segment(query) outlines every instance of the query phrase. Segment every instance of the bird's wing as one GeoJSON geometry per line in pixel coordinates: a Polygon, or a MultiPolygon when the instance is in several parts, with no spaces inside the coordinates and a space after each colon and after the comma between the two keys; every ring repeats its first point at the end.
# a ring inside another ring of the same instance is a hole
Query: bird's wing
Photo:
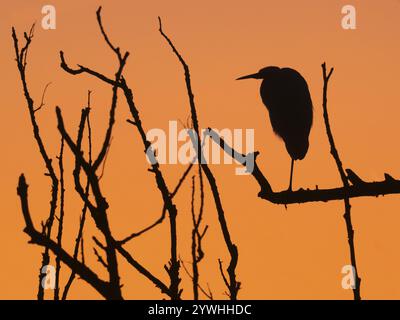
{"type": "Polygon", "coordinates": [[[264,81],[261,88],[261,95],[264,103],[267,107],[270,115],[270,119],[274,132],[284,140],[287,148],[292,157],[296,159],[304,157],[308,147],[308,138],[312,124],[313,118],[313,111],[312,102],[307,83],[303,77],[296,71],[288,68],[285,68],[280,70],[276,76],[264,81]]]}
{"type": "Polygon", "coordinates": [[[261,94],[264,103],[267,107],[270,113],[271,122],[276,133],[281,136],[286,135],[308,135],[312,125],[313,117],[313,109],[312,102],[307,83],[303,77],[295,70],[288,68],[282,68],[276,77],[263,83],[261,90],[261,94]]]}

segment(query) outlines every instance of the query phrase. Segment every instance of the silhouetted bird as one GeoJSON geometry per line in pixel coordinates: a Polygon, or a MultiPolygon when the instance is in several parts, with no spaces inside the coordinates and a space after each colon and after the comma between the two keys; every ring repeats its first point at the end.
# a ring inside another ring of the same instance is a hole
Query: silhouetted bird
{"type": "Polygon", "coordinates": [[[300,73],[293,69],[271,66],[262,69],[257,73],[238,78],[238,80],[254,78],[263,80],[260,90],[262,100],[268,110],[272,127],[275,133],[282,138],[285,143],[288,152],[292,159],[291,165],[290,176],[289,190],[292,190],[292,184],[294,161],[303,159],[308,151],[309,145],[309,134],[312,126],[313,118],[313,109],[312,102],[307,83],[300,73]]]}

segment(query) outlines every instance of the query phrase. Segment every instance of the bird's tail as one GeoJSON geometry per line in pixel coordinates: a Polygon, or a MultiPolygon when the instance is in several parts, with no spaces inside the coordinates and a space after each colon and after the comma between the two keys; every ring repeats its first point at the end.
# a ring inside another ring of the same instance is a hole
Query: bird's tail
{"type": "Polygon", "coordinates": [[[287,151],[293,160],[303,160],[306,155],[308,151],[309,145],[309,143],[308,138],[301,138],[298,136],[290,139],[286,139],[285,143],[287,151]]]}

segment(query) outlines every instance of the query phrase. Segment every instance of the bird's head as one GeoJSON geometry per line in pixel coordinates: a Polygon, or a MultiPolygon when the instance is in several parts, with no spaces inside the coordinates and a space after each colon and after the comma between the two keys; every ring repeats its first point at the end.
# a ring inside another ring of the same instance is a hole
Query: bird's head
{"type": "Polygon", "coordinates": [[[235,80],[254,79],[265,79],[274,74],[279,70],[280,70],[280,68],[275,66],[268,66],[270,67],[266,67],[258,71],[257,73],[244,76],[238,78],[235,80]]]}

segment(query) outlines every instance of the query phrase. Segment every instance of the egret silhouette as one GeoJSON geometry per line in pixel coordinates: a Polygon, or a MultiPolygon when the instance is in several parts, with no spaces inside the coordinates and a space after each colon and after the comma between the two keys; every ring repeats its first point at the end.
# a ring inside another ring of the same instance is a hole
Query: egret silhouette
{"type": "Polygon", "coordinates": [[[293,69],[289,68],[281,68],[274,66],[270,66],[262,69],[257,73],[238,78],[237,80],[250,79],[262,79],[260,93],[263,103],[268,108],[271,125],[274,131],[285,143],[286,148],[292,160],[291,162],[290,179],[288,190],[292,190],[293,169],[295,160],[302,160],[306,156],[309,146],[309,136],[313,120],[313,107],[311,98],[307,83],[300,73],[293,69]]]}

